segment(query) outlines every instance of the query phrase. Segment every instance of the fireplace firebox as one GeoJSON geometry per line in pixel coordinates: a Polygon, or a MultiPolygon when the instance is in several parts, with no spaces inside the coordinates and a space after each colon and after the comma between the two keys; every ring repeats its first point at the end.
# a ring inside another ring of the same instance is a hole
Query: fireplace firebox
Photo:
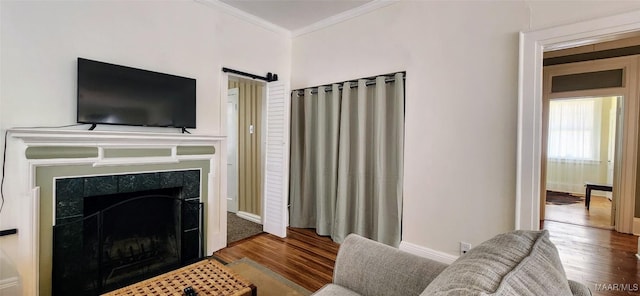
{"type": "Polygon", "coordinates": [[[90,177],[56,179],[56,223],[53,229],[53,252],[52,289],[53,295],[98,295],[197,261],[203,256],[203,206],[199,198],[199,170],[90,177]]]}

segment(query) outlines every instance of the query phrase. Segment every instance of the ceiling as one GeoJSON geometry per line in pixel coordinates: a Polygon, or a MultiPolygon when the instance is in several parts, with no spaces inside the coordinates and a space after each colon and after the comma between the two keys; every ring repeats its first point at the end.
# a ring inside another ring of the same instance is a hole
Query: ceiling
{"type": "Polygon", "coordinates": [[[222,2],[275,25],[293,32],[300,30],[316,23],[361,6],[373,1],[371,0],[219,0],[222,2]]]}

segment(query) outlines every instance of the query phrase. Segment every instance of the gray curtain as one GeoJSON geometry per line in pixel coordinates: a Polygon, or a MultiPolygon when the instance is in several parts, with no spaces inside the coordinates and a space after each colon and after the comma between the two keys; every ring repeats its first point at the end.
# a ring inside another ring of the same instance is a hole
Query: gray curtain
{"type": "Polygon", "coordinates": [[[402,188],[404,132],[404,73],[396,73],[393,81],[385,81],[388,76],[380,76],[372,80],[360,79],[355,86],[349,82],[321,87],[305,89],[302,97],[295,90],[292,95],[290,203],[290,227],[315,228],[318,234],[331,236],[333,240],[340,243],[350,233],[356,233],[392,246],[397,246],[401,238],[402,188]]]}

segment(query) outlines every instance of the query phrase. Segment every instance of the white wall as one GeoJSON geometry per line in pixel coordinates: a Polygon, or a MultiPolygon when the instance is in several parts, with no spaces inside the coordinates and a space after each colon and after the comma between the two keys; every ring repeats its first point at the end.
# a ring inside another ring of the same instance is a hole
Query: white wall
{"type": "MultiPolygon", "coordinates": [[[[639,9],[640,2],[555,2],[538,1],[526,2],[401,2],[325,29],[295,38],[291,48],[291,39],[223,14],[206,5],[188,0],[164,1],[0,1],[0,130],[20,126],[62,125],[75,123],[75,61],[78,56],[196,78],[198,82],[198,133],[220,134],[220,67],[225,66],[259,74],[274,72],[297,88],[404,70],[407,74],[404,241],[456,255],[459,240],[477,244],[493,235],[514,228],[514,214],[517,101],[517,76],[518,32],[639,9]]],[[[19,215],[9,200],[0,216],[0,230],[12,226],[12,215],[19,215]]],[[[0,248],[11,258],[20,247],[13,236],[0,238],[0,248]]]]}
{"type": "MultiPolygon", "coordinates": [[[[290,80],[291,39],[287,36],[265,29],[225,14],[206,4],[189,0],[167,1],[0,1],[0,126],[3,142],[5,130],[14,127],[53,126],[74,124],[76,120],[76,58],[81,57],[189,77],[197,78],[197,129],[191,131],[198,134],[219,135],[227,133],[221,130],[220,96],[223,66],[262,75],[268,72],[278,73],[281,80],[290,80]]],[[[7,196],[5,205],[0,217],[0,229],[19,227],[16,221],[22,210],[14,200],[23,196],[7,196]]],[[[20,247],[18,243],[19,234],[0,238],[0,251],[20,267],[20,247]]],[[[134,128],[99,126],[100,130],[117,129],[148,131],[179,132],[175,129],[134,128]]],[[[10,188],[12,184],[5,184],[5,192],[17,192],[10,188]]],[[[0,266],[0,278],[4,272],[0,266]]],[[[8,159],[17,156],[7,155],[8,159]]]]}
{"type": "Polygon", "coordinates": [[[528,6],[531,14],[530,21],[530,26],[534,29],[540,29],[582,21],[590,20],[596,18],[618,14],[640,9],[640,3],[634,0],[624,1],[611,1],[605,0],[583,1],[562,1],[556,0],[552,1],[538,0],[526,0],[528,6]]]}
{"type": "Polygon", "coordinates": [[[460,241],[471,242],[474,246],[498,233],[513,229],[515,224],[515,205],[517,120],[518,32],[598,16],[608,15],[633,8],[640,9],[640,2],[617,4],[609,2],[542,4],[536,2],[459,2],[409,1],[398,3],[348,21],[295,38],[293,42],[292,89],[406,70],[406,112],[403,235],[404,242],[457,256],[460,241]]]}
{"type": "Polygon", "coordinates": [[[275,71],[283,79],[289,78],[290,42],[288,38],[218,12],[214,8],[194,1],[175,0],[171,1],[2,1],[2,81],[2,113],[3,127],[46,125],[61,125],[75,123],[76,83],[76,57],[82,57],[190,77],[197,78],[197,133],[219,133],[219,92],[220,68],[224,66],[262,74],[275,71]]]}

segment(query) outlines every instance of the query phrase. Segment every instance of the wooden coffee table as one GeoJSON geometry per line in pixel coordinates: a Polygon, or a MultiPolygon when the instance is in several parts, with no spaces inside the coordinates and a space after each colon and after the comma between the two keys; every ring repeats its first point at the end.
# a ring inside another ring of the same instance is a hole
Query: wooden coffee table
{"type": "Polygon", "coordinates": [[[220,263],[212,259],[206,259],[181,268],[146,280],[102,295],[113,296],[148,295],[172,295],[181,296],[185,295],[184,289],[191,286],[198,296],[210,295],[257,296],[257,289],[253,284],[238,275],[231,270],[220,263]]]}

